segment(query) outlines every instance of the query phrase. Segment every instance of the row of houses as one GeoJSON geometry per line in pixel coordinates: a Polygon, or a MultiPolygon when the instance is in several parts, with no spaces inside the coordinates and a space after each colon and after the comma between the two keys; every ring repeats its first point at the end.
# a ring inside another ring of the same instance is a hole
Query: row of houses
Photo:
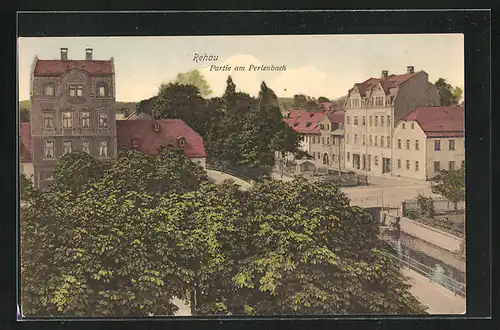
{"type": "MultiPolygon", "coordinates": [[[[357,171],[375,175],[406,177],[425,180],[432,178],[442,169],[454,169],[464,165],[465,154],[464,139],[464,109],[462,105],[448,106],[441,106],[439,91],[428,79],[428,74],[423,71],[415,72],[413,66],[408,66],[405,74],[390,74],[385,69],[379,78],[370,78],[360,83],[356,83],[348,92],[343,109],[318,112],[309,112],[299,109],[294,109],[288,113],[284,121],[292,128],[301,135],[301,149],[309,153],[317,166],[353,171],[357,171]]],[[[288,161],[294,156],[288,155],[288,161]]]]}
{"type": "Polygon", "coordinates": [[[165,146],[174,146],[182,149],[189,158],[204,167],[206,154],[201,136],[180,120],[154,120],[138,116],[120,120],[116,119],[115,74],[113,57],[109,60],[93,60],[93,49],[86,49],[85,60],[68,60],[68,48],[61,48],[61,58],[56,60],[41,60],[35,57],[31,69],[30,95],[31,101],[30,122],[20,124],[20,149],[21,173],[32,178],[35,184],[42,189],[50,184],[57,161],[63,155],[78,150],[82,150],[99,159],[105,160],[114,158],[119,150],[125,148],[134,149],[150,154],[156,154],[159,148],[165,146]]]}

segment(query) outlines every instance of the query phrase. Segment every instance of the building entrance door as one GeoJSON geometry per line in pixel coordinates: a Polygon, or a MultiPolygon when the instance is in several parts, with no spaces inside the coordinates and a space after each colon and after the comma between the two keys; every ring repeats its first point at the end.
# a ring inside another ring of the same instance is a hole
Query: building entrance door
{"type": "Polygon", "coordinates": [[[391,162],[390,158],[384,158],[382,159],[383,163],[382,172],[383,174],[392,172],[391,171],[391,162]]]}
{"type": "Polygon", "coordinates": [[[360,155],[358,154],[353,154],[353,168],[358,169],[359,171],[360,167],[360,155]]]}

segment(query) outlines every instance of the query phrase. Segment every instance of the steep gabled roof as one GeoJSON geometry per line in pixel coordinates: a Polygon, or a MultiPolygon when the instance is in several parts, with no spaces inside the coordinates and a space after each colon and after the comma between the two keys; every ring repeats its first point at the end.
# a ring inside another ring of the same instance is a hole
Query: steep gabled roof
{"type": "Polygon", "coordinates": [[[194,158],[201,158],[206,157],[206,151],[201,136],[181,120],[177,119],[170,119],[166,120],[116,120],[117,130],[117,145],[119,149],[124,148],[133,149],[137,149],[145,153],[153,155],[157,154],[158,147],[171,145],[178,146],[178,140],[182,137],[185,141],[184,146],[181,147],[187,157],[194,158]],[[135,148],[133,145],[134,140],[139,140],[139,146],[135,148]],[[159,131],[155,131],[154,127],[157,122],[160,127],[159,131]]]}
{"type": "Polygon", "coordinates": [[[457,105],[453,106],[427,107],[420,107],[415,109],[402,118],[401,121],[416,121],[428,137],[464,137],[465,131],[464,127],[465,123],[464,110],[462,106],[457,105]]]}
{"type": "Polygon", "coordinates": [[[75,69],[79,69],[87,72],[92,75],[109,75],[113,74],[113,66],[111,60],[37,60],[34,72],[34,76],[58,76],[70,70],[75,69]]]}
{"type": "MultiPolygon", "coordinates": [[[[389,94],[389,89],[397,87],[418,73],[406,73],[404,74],[396,75],[392,74],[385,78],[374,78],[372,77],[360,83],[357,83],[353,86],[356,86],[361,94],[363,95],[368,91],[374,88],[380,83],[386,94],[389,94]]],[[[353,90],[351,89],[349,93],[353,90]]]]}
{"type": "Polygon", "coordinates": [[[329,117],[330,122],[335,123],[340,123],[344,121],[345,111],[346,110],[338,110],[336,111],[327,113],[328,119],[329,117]]]}
{"type": "Polygon", "coordinates": [[[30,123],[28,122],[21,122],[20,125],[20,151],[19,149],[20,155],[20,159],[21,163],[28,163],[32,162],[31,136],[31,132],[30,123]]]}

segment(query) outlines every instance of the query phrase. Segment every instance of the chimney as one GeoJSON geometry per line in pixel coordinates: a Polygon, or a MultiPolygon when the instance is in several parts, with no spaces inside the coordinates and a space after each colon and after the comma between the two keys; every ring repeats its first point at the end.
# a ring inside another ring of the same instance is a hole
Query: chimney
{"type": "Polygon", "coordinates": [[[93,49],[91,48],[86,48],[86,59],[87,61],[91,61],[93,58],[92,59],[93,49]]]}
{"type": "Polygon", "coordinates": [[[413,74],[414,72],[414,66],[407,66],[407,73],[409,74],[413,74]]]}
{"type": "Polygon", "coordinates": [[[68,60],[68,48],[60,48],[61,54],[61,60],[68,60]]]}
{"type": "Polygon", "coordinates": [[[381,74],[381,78],[387,78],[388,76],[388,71],[387,70],[383,70],[381,74]]]}

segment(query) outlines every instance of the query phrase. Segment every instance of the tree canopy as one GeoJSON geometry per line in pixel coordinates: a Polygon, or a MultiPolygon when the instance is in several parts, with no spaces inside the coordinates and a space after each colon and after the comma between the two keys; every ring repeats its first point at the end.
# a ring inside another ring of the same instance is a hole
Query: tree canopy
{"type": "Polygon", "coordinates": [[[30,120],[30,112],[28,108],[20,108],[19,113],[20,118],[20,122],[29,122],[30,120]]]}
{"type": "Polygon", "coordinates": [[[183,73],[179,73],[176,78],[174,82],[175,83],[183,85],[191,85],[197,87],[199,91],[202,96],[209,96],[212,92],[208,83],[203,75],[199,72],[200,71],[196,69],[183,73]]]}
{"type": "Polygon", "coordinates": [[[378,224],[363,210],[349,205],[349,200],[339,187],[331,184],[313,184],[302,178],[289,182],[259,180],[247,191],[241,191],[231,180],[217,186],[209,181],[202,169],[174,148],[167,148],[157,156],[148,156],[135,151],[125,151],[106,165],[104,171],[84,183],[86,176],[76,175],[72,184],[71,177],[61,172],[75,169],[70,163],[81,164],[83,156],[66,157],[66,165],[60,167],[53,188],[46,192],[29,194],[29,207],[22,208],[21,223],[22,310],[24,315],[110,316],[172,315],[177,309],[171,298],[175,296],[188,302],[194,315],[344,314],[353,313],[396,314],[420,314],[425,310],[410,293],[399,265],[386,255],[388,249],[378,237],[378,224]],[[72,190],[58,190],[61,186],[76,187],[72,190]]]}
{"type": "Polygon", "coordinates": [[[319,101],[303,94],[298,94],[293,96],[293,102],[292,106],[298,108],[302,108],[308,111],[322,111],[323,109],[319,101]]]}
{"type": "Polygon", "coordinates": [[[462,98],[463,94],[463,90],[458,86],[454,87],[450,84],[443,78],[439,78],[435,83],[435,85],[439,91],[442,106],[447,106],[459,104],[462,98]]]}
{"type": "Polygon", "coordinates": [[[431,188],[433,193],[441,195],[449,200],[454,203],[455,210],[457,208],[457,204],[460,202],[465,200],[465,170],[463,166],[459,169],[449,170],[441,170],[432,180],[431,184],[431,188]]]}

